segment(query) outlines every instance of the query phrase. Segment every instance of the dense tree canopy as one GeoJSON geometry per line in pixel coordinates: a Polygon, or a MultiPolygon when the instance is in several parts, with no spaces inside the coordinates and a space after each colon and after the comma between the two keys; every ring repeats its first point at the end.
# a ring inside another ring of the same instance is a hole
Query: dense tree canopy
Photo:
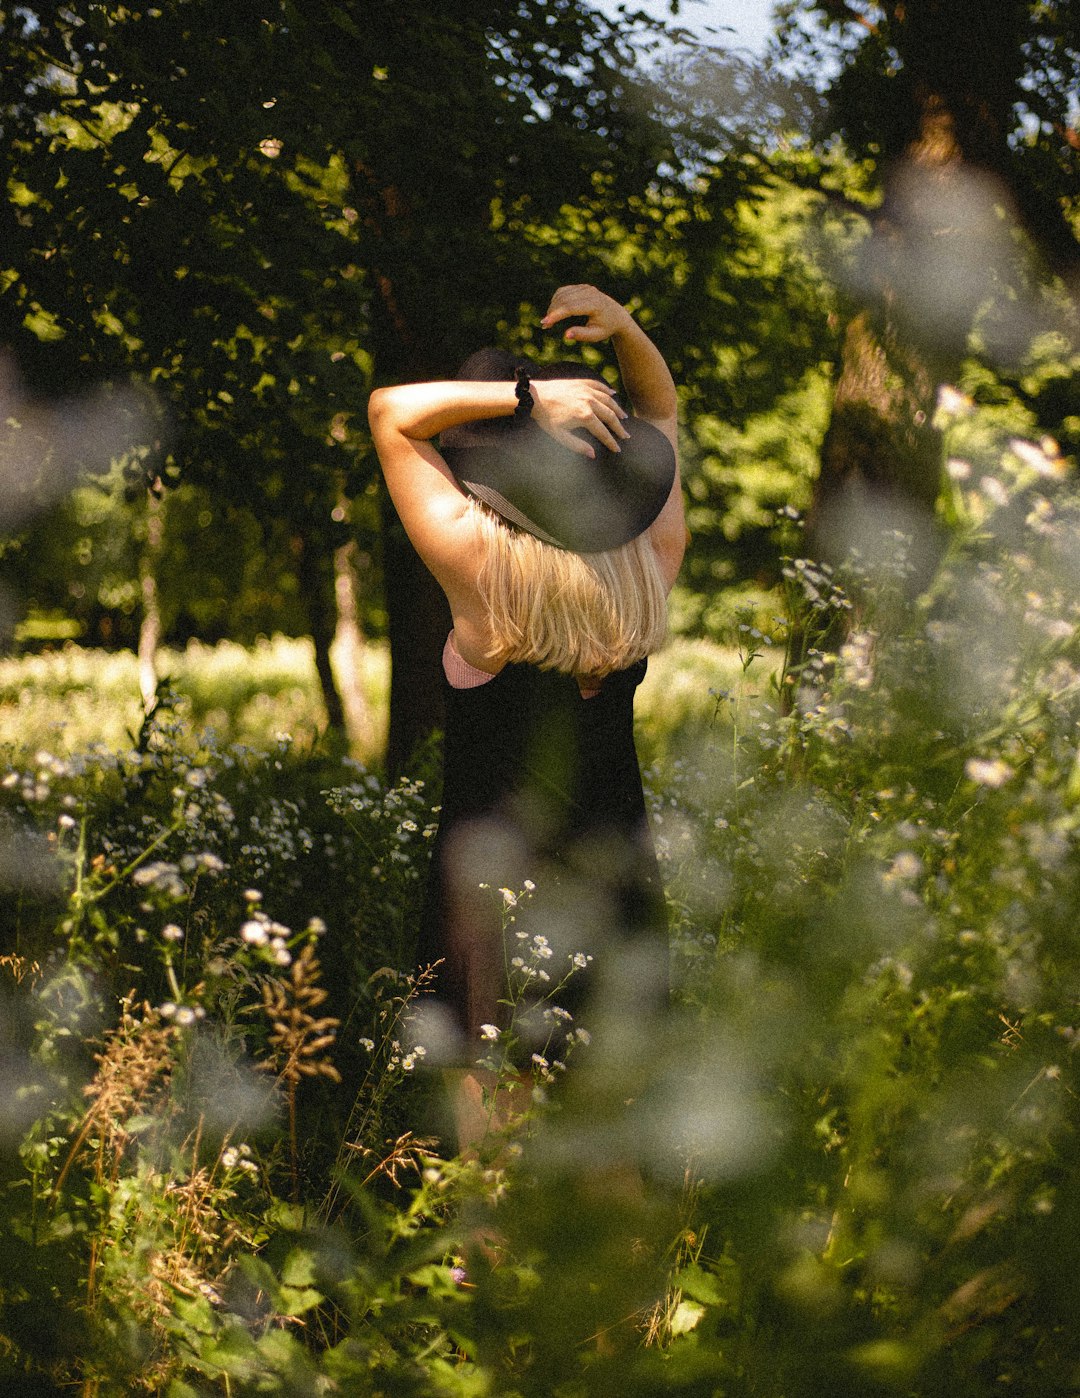
{"type": "Polygon", "coordinates": [[[431,688],[444,619],[437,595],[384,510],[363,418],[367,393],[376,382],[451,373],[467,352],[489,339],[554,354],[535,326],[553,286],[593,279],[638,308],[684,386],[690,519],[696,538],[676,611],[681,626],[716,628],[775,582],[785,509],[808,506],[825,436],[822,497],[856,479],[933,504],[942,454],[931,414],[936,384],[972,363],[1069,447],[1075,327],[1067,291],[1076,271],[1076,19],[1069,5],[995,2],[992,41],[984,7],[922,0],[902,6],[804,1],[781,7],[780,66],[668,39],[643,15],[610,20],[585,3],[463,3],[433,11],[418,3],[212,5],[201,0],[164,0],[154,6],[79,4],[0,9],[4,48],[0,116],[9,162],[1,228],[0,333],[33,397],[74,396],[91,383],[135,381],[153,421],[126,462],[130,495],[161,479],[166,503],[113,504],[85,494],[32,526],[4,564],[35,599],[129,642],[147,578],[161,574],[159,609],[168,635],[249,635],[277,624],[313,634],[332,719],[338,717],[327,655],[335,624],[334,571],[352,570],[368,631],[389,627],[395,657],[395,758],[437,717],[431,688]],[[996,210],[1011,211],[1028,242],[1018,242],[996,210]]]}
{"type": "MultiPolygon", "coordinates": [[[[2,16],[9,56],[0,97],[5,138],[13,156],[3,227],[7,266],[0,332],[34,386],[51,394],[103,375],[135,375],[155,390],[163,421],[146,469],[205,488],[219,514],[245,506],[296,560],[316,642],[328,643],[329,556],[345,525],[373,552],[380,524],[362,415],[371,382],[448,373],[478,341],[526,335],[559,281],[594,279],[645,305],[678,369],[691,378],[714,378],[716,344],[738,337],[748,304],[767,307],[775,288],[727,265],[722,249],[738,241],[732,210],[761,170],[748,160],[715,161],[725,135],[714,113],[678,108],[669,91],[634,66],[656,35],[643,17],[614,23],[583,4],[461,4],[443,12],[412,4],[211,6],[195,0],[175,0],[148,8],[74,4],[2,16]]],[[[388,534],[390,617],[431,613],[423,578],[388,534]]],[[[395,649],[404,680],[424,704],[422,676],[403,640],[395,649]]]]}

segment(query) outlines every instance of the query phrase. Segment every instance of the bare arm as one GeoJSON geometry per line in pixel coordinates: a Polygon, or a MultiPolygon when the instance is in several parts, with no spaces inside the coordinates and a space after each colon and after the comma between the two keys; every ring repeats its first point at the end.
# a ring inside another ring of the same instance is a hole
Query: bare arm
{"type": "MultiPolygon", "coordinates": [[[[369,420],[377,449],[395,433],[417,441],[426,441],[449,428],[472,421],[510,415],[517,409],[514,381],[451,380],[399,385],[375,390],[369,399],[369,420]]],[[[541,428],[577,454],[592,455],[592,449],[571,433],[571,428],[584,428],[610,449],[618,450],[618,438],[627,436],[620,423],[625,414],[615,401],[610,386],[586,378],[536,381],[529,386],[534,400],[533,418],[541,428]]]]}
{"type": "MultiPolygon", "coordinates": [[[[628,311],[612,298],[587,284],[558,288],[541,323],[547,329],[569,316],[588,316],[588,324],[570,327],[564,335],[569,342],[595,343],[611,339],[625,387],[636,416],[646,420],[667,436],[678,456],[677,397],[674,381],[663,356],[628,311]]],[[[647,533],[671,586],[677,577],[688,540],[678,468],[669,498],[647,533]]]]}
{"type": "Polygon", "coordinates": [[[570,316],[588,315],[588,325],[570,327],[564,334],[568,342],[596,343],[610,338],[618,360],[621,377],[635,414],[657,426],[676,446],[677,399],[674,381],[662,355],[630,313],[612,298],[589,285],[575,285],[557,290],[541,323],[547,329],[570,316]]]}
{"type": "MultiPolygon", "coordinates": [[[[372,437],[390,495],[408,536],[428,568],[444,588],[457,615],[476,573],[474,532],[468,527],[466,501],[445,460],[429,439],[449,428],[480,419],[512,415],[517,405],[514,381],[454,381],[407,384],[376,389],[370,396],[368,414],[372,437]]],[[[541,427],[572,450],[586,456],[595,456],[594,449],[571,431],[584,428],[610,448],[618,451],[618,439],[628,435],[621,421],[627,414],[614,400],[612,388],[590,379],[559,379],[532,383],[533,417],[541,427]]]]}

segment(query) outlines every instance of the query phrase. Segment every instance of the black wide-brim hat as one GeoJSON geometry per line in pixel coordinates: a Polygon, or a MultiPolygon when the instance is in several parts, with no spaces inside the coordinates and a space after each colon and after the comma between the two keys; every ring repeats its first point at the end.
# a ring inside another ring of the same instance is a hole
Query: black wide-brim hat
{"type": "MultiPolygon", "coordinates": [[[[507,416],[474,421],[445,431],[440,436],[440,450],[461,488],[490,507],[504,520],[547,543],[577,553],[597,553],[617,548],[643,533],[659,515],[671,491],[676,471],[675,453],[668,438],[649,423],[632,417],[623,421],[630,438],[620,440],[620,452],[610,451],[585,430],[575,433],[595,449],[593,460],[558,443],[532,419],[507,416]]],[[[513,381],[519,367],[527,368],[530,379],[589,378],[605,383],[601,374],[582,364],[569,362],[539,365],[501,350],[484,349],[471,356],[457,373],[458,380],[513,381]]]]}

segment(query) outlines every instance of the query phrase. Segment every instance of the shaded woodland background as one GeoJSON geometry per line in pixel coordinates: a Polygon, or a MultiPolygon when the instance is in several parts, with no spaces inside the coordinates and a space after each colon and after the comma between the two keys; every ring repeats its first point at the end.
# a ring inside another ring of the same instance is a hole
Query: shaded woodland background
{"type": "Polygon", "coordinates": [[[932,403],[940,381],[958,381],[1075,434],[1074,388],[1078,121],[1080,17],[1068,3],[798,3],[779,6],[776,48],[762,60],[704,47],[631,11],[613,22],[583,3],[256,3],[223,7],[191,0],[4,8],[1,114],[8,164],[0,248],[0,343],[4,344],[3,630],[8,648],[64,639],[140,649],[148,694],[156,645],[281,632],[312,635],[330,726],[350,723],[350,667],[335,681],[327,655],[336,630],[353,646],[388,635],[394,660],[390,760],[395,768],[438,717],[433,677],[445,617],[382,497],[364,421],[367,393],[380,382],[450,374],[468,350],[492,339],[550,354],[536,327],[552,286],[593,280],[639,309],[684,389],[686,479],[695,541],[678,600],[678,623],[688,634],[721,635],[740,605],[760,603],[794,537],[783,508],[807,509],[826,537],[831,500],[864,488],[899,512],[932,509],[942,471],[932,403]]]}

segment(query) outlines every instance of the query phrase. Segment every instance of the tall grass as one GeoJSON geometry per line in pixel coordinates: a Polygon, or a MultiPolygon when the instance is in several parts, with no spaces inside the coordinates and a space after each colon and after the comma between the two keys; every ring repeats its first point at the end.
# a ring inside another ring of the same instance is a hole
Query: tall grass
{"type": "MultiPolygon", "coordinates": [[[[282,734],[303,746],[326,724],[310,639],[275,636],[248,648],[226,641],[210,647],[193,640],[182,650],[162,649],[158,654],[157,671],[181,699],[180,714],[190,729],[213,728],[222,741],[269,749],[282,734]]],[[[0,659],[0,732],[6,742],[70,753],[98,742],[113,750],[129,745],[142,720],[137,661],[131,651],[99,652],[69,644],[62,648],[16,659],[0,659]]],[[[372,717],[372,748],[356,755],[370,762],[378,757],[384,742],[389,679],[387,648],[374,644],[363,648],[360,675],[364,705],[372,717]]]]}
{"type": "MultiPolygon", "coordinates": [[[[434,1046],[409,1039],[412,941],[438,792],[430,770],[389,789],[373,771],[277,743],[262,752],[191,735],[188,719],[163,711],[114,752],[26,752],[0,782],[0,834],[8,939],[0,967],[2,1020],[0,1378],[11,1391],[50,1393],[509,1395],[525,1398],[821,1398],[986,1398],[1003,1393],[1049,1398],[1080,1391],[1076,1298],[1080,1264],[1080,946],[1073,931],[1080,909],[1080,611],[1075,586],[1080,497],[1045,444],[1009,442],[949,425],[955,473],[938,568],[926,586],[915,583],[912,538],[884,531],[834,572],[808,558],[788,562],[790,640],[781,665],[749,621],[729,656],[678,645],[653,665],[642,708],[653,823],[669,896],[674,1004],[668,1015],[649,1007],[645,963],[630,946],[608,960],[576,1035],[569,1072],[539,1053],[528,1120],[472,1158],[456,1158],[438,1109],[434,1046]]],[[[553,966],[556,929],[531,926],[514,965],[529,975],[553,966]]],[[[522,890],[501,890],[511,937],[522,890]]]]}

